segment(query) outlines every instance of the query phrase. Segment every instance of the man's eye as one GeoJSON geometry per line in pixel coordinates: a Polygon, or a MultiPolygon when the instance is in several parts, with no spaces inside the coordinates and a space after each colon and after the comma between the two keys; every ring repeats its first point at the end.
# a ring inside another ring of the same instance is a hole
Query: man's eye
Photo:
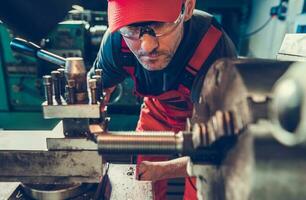
{"type": "Polygon", "coordinates": [[[158,29],[163,27],[164,23],[158,22],[154,23],[150,26],[153,28],[158,29]]]}
{"type": "Polygon", "coordinates": [[[136,32],[139,31],[140,27],[138,27],[130,26],[129,28],[128,26],[128,31],[132,32],[136,32]]]}

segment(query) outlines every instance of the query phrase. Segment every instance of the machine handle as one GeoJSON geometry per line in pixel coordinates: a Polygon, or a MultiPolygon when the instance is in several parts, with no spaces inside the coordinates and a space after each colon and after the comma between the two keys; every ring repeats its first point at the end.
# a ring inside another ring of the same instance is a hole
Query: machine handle
{"type": "Polygon", "coordinates": [[[37,51],[41,49],[41,47],[33,43],[32,43],[20,38],[15,38],[10,42],[11,49],[19,53],[33,57],[37,57],[36,56],[37,51]]]}
{"type": "Polygon", "coordinates": [[[41,48],[41,47],[33,43],[20,38],[15,38],[11,41],[10,45],[12,49],[13,50],[19,53],[29,56],[41,59],[42,60],[49,62],[53,64],[61,66],[65,66],[66,60],[66,59],[62,57],[42,49],[41,48]]]}

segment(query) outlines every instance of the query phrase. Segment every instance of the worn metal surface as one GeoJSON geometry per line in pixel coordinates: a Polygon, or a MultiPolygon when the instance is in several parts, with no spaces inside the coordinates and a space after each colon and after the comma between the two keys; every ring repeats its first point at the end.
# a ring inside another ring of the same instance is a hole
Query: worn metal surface
{"type": "Polygon", "coordinates": [[[74,139],[66,138],[47,138],[47,149],[50,151],[64,151],[62,150],[69,151],[81,151],[79,150],[88,151],[98,151],[98,145],[92,141],[85,138],[72,138],[74,139]]]}
{"type": "Polygon", "coordinates": [[[240,61],[225,59],[221,59],[214,63],[208,72],[202,85],[201,95],[200,96],[198,102],[195,103],[193,115],[192,122],[204,123],[208,122],[213,115],[218,111],[230,111],[235,113],[243,119],[245,124],[250,123],[251,116],[247,102],[248,92],[240,75],[235,64],[240,61]]]}
{"type": "Polygon", "coordinates": [[[89,183],[99,182],[99,176],[102,176],[102,158],[97,152],[89,151],[74,152],[66,151],[27,151],[29,152],[21,151],[0,151],[0,181],[11,182],[35,183],[68,183],[91,182],[89,183]]]}
{"type": "MultiPolygon", "coordinates": [[[[36,195],[41,197],[37,198],[31,198],[29,194],[26,192],[22,186],[22,183],[12,183],[6,182],[4,183],[0,183],[1,190],[0,191],[0,200],[31,200],[35,199],[46,200],[61,200],[65,199],[74,200],[82,200],[101,199],[101,196],[96,196],[96,195],[98,184],[82,184],[82,186],[81,190],[83,190],[83,193],[74,197],[68,198],[62,198],[67,194],[70,196],[67,192],[66,194],[62,193],[62,195],[56,193],[52,194],[52,190],[49,196],[45,195],[38,194],[36,195]],[[7,188],[10,188],[14,190],[7,190],[7,188]]],[[[50,185],[45,187],[49,188],[47,189],[58,188],[62,186],[54,185],[50,185]]]]}
{"type": "MultiPolygon", "coordinates": [[[[152,183],[149,181],[137,181],[135,178],[135,171],[136,165],[122,165],[110,164],[109,168],[108,173],[109,180],[107,188],[100,188],[104,193],[102,196],[106,197],[111,200],[123,200],[121,199],[128,200],[153,200],[152,183]]],[[[6,183],[8,182],[2,183],[0,181],[0,200],[8,199],[13,193],[17,188],[20,183],[6,183]]],[[[78,200],[89,199],[93,199],[93,197],[84,195],[73,199],[78,200]]],[[[97,187],[92,187],[88,193],[94,193],[97,191],[97,187]]],[[[30,199],[25,197],[23,192],[20,192],[19,195],[23,199],[30,199]]],[[[20,199],[19,197],[15,199],[20,199]]]]}
{"type": "Polygon", "coordinates": [[[68,57],[67,59],[66,57],[65,70],[65,75],[67,80],[75,80],[76,103],[81,104],[88,103],[87,85],[86,76],[87,74],[83,58],[79,57],[68,57]]]}
{"type": "MultiPolygon", "coordinates": [[[[261,138],[255,139],[255,145],[256,170],[254,173],[254,181],[252,185],[252,192],[251,199],[266,200],[276,199],[279,200],[302,200],[306,199],[306,192],[305,188],[306,182],[306,176],[305,172],[306,166],[306,161],[305,157],[306,147],[302,146],[286,147],[271,137],[267,137],[265,138],[261,138]]],[[[268,133],[269,128],[263,125],[261,127],[263,133],[268,133]]],[[[257,131],[259,128],[255,127],[257,131]]]]}
{"type": "Polygon", "coordinates": [[[241,77],[243,86],[247,89],[247,96],[257,99],[265,99],[265,96],[271,96],[273,87],[276,81],[286,72],[293,62],[287,61],[266,60],[264,59],[241,59],[237,60],[226,60],[223,62],[227,65],[233,65],[236,69],[240,77],[241,77]]]}
{"type": "Polygon", "coordinates": [[[149,181],[137,181],[135,178],[135,174],[136,166],[134,165],[112,165],[111,163],[108,173],[110,180],[111,189],[111,193],[110,200],[124,200],[122,199],[129,200],[153,200],[152,183],[149,181]]]}
{"type": "Polygon", "coordinates": [[[97,151],[61,151],[47,151],[47,147],[46,138],[63,138],[63,128],[61,122],[51,131],[0,131],[0,181],[15,181],[29,183],[60,183],[83,182],[98,182],[99,178],[102,174],[102,158],[97,151]]]}
{"type": "Polygon", "coordinates": [[[78,183],[76,184],[55,185],[44,185],[38,184],[40,185],[30,184],[21,184],[21,188],[25,193],[27,195],[31,198],[41,200],[59,200],[70,199],[74,197],[80,196],[93,187],[93,184],[84,184],[78,183]]]}
{"type": "Polygon", "coordinates": [[[100,106],[99,104],[91,105],[87,104],[67,105],[55,105],[49,106],[45,101],[42,105],[44,116],[45,119],[60,118],[60,119],[67,118],[99,118],[100,116],[100,106]]]}
{"type": "Polygon", "coordinates": [[[84,138],[89,132],[89,121],[91,121],[87,118],[67,118],[62,120],[63,122],[63,132],[66,137],[82,137],[84,138]]]}
{"type": "MultiPolygon", "coordinates": [[[[233,120],[233,126],[234,132],[240,133],[236,141],[225,141],[218,146],[220,150],[224,150],[224,156],[216,171],[215,169],[208,175],[211,180],[208,187],[206,181],[205,174],[199,175],[197,185],[200,187],[198,191],[198,197],[203,197],[207,199],[248,199],[251,189],[253,164],[252,137],[247,129],[247,125],[252,122],[252,114],[248,102],[248,95],[255,92],[262,93],[266,86],[261,85],[252,85],[249,82],[249,87],[246,86],[245,79],[257,66],[263,63],[259,62],[239,60],[221,59],[213,64],[207,74],[202,85],[202,89],[199,100],[194,106],[194,111],[192,121],[193,124],[209,123],[218,112],[230,112],[235,116],[233,120]],[[246,70],[246,74],[241,74],[241,69],[246,70]],[[203,196],[203,190],[209,196],[203,196]]],[[[218,131],[212,131],[210,132],[218,138],[218,131]]],[[[211,129],[215,129],[214,127],[218,120],[214,124],[212,120],[211,129]]],[[[202,164],[203,171],[208,167],[202,164]]],[[[258,82],[251,82],[253,84],[258,82]]]]}

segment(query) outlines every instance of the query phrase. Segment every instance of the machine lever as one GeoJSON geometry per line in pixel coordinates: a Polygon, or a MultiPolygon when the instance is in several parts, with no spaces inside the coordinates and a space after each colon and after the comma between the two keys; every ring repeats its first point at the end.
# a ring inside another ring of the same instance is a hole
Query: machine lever
{"type": "Polygon", "coordinates": [[[66,59],[62,57],[42,49],[42,48],[34,43],[26,41],[26,40],[19,38],[15,38],[11,41],[10,45],[12,49],[13,50],[19,53],[29,56],[41,59],[42,60],[49,62],[53,64],[61,66],[65,66],[66,60],[66,59]]]}

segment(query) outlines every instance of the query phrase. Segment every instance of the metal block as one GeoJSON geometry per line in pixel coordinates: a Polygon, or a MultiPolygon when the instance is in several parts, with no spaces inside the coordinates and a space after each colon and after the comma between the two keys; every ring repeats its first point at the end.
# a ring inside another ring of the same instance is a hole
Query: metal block
{"type": "Polygon", "coordinates": [[[99,104],[95,105],[82,104],[70,105],[54,105],[50,106],[45,102],[42,104],[44,117],[45,119],[60,118],[100,118],[100,106],[99,104]]]}
{"type": "Polygon", "coordinates": [[[11,131],[4,130],[0,130],[0,151],[47,151],[47,147],[46,140],[48,138],[64,138],[63,131],[63,127],[62,122],[59,122],[51,131],[47,130],[41,130],[21,131],[17,131],[9,130],[11,131]]]}
{"type": "Polygon", "coordinates": [[[57,151],[61,150],[72,151],[81,151],[79,150],[88,151],[97,151],[98,149],[98,145],[92,141],[87,139],[81,138],[75,138],[71,139],[65,138],[47,138],[47,149],[49,150],[53,150],[57,151]]]}
{"type": "MultiPolygon", "coordinates": [[[[278,54],[288,56],[292,56],[300,59],[305,62],[306,58],[306,34],[286,34],[278,54]]],[[[294,61],[296,61],[295,59],[294,61]]]]}
{"type": "MultiPolygon", "coordinates": [[[[62,183],[95,182],[99,182],[99,176],[102,176],[102,158],[97,151],[88,150],[80,151],[84,145],[83,142],[86,143],[86,139],[76,139],[80,144],[79,150],[75,151],[63,150],[63,149],[56,151],[48,151],[47,146],[47,138],[57,138],[60,142],[53,144],[53,146],[67,146],[71,145],[70,142],[63,138],[63,132],[62,123],[60,123],[51,131],[0,131],[0,182],[13,182],[11,181],[29,183],[62,183]],[[64,145],[66,141],[68,144],[64,145]]],[[[73,144],[77,145],[75,142],[73,144]]]]}
{"type": "Polygon", "coordinates": [[[90,183],[95,183],[99,182],[99,178],[103,175],[102,170],[103,166],[102,161],[102,157],[98,155],[98,153],[94,151],[75,151],[77,152],[64,151],[0,151],[0,182],[12,182],[35,183],[54,184],[77,183],[85,182],[90,183]]]}

